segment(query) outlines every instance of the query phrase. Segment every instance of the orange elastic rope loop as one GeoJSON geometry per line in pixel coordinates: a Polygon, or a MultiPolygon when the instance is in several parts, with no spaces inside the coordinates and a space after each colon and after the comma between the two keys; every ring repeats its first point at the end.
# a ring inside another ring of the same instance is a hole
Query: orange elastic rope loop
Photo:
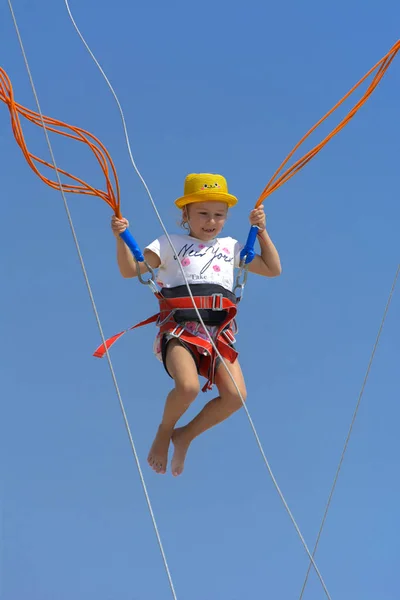
{"type": "Polygon", "coordinates": [[[81,179],[60,168],[56,170],[61,174],[76,183],[62,183],[63,192],[95,196],[105,201],[113,210],[116,216],[121,218],[120,205],[120,189],[116,169],[109,153],[100,140],[90,133],[78,127],[72,126],[58,120],[45,116],[26,108],[15,101],[11,82],[5,71],[0,66],[0,98],[8,107],[10,114],[13,133],[17,143],[21,149],[30,167],[43,182],[54,189],[60,189],[59,183],[50,179],[41,173],[36,165],[39,164],[54,170],[54,165],[34,155],[28,149],[24,137],[20,120],[20,115],[37,126],[45,126],[46,130],[75,140],[88,145],[95,156],[104,175],[106,191],[95,188],[81,179]]]}
{"type": "Polygon", "coordinates": [[[342,130],[358,111],[366,102],[378,85],[387,71],[391,63],[400,49],[400,40],[398,40],[391,49],[375,66],[371,68],[349,92],[304,135],[289,154],[271,178],[257,201],[255,205],[256,208],[261,205],[264,200],[301,170],[312,158],[318,154],[337,133],[342,130]],[[323,140],[285,171],[281,174],[282,171],[297,150],[303,143],[336,109],[342,105],[345,101],[376,69],[377,71],[372,81],[362,97],[336,127],[323,140]]]}

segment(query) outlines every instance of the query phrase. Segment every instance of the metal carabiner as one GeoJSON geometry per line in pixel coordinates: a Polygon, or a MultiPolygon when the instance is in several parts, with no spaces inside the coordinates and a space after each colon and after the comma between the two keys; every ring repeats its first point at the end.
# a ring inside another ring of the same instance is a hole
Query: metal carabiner
{"type": "Polygon", "coordinates": [[[236,290],[240,289],[240,295],[237,296],[238,301],[242,299],[244,292],[244,288],[246,284],[248,275],[248,266],[245,261],[247,260],[245,255],[240,262],[239,266],[239,270],[235,282],[235,286],[232,292],[236,293],[236,290]]]}
{"type": "Polygon", "coordinates": [[[157,285],[155,281],[155,276],[153,268],[150,266],[146,260],[143,261],[150,275],[149,279],[144,279],[142,274],[140,270],[140,265],[135,256],[134,259],[136,263],[138,278],[141,284],[149,286],[153,292],[154,293],[158,293],[159,290],[157,285]]]}

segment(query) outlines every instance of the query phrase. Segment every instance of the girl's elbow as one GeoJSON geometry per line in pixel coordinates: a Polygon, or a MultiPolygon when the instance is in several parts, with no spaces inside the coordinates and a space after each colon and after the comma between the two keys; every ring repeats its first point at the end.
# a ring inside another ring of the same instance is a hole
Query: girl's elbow
{"type": "Polygon", "coordinates": [[[269,269],[269,277],[276,277],[280,276],[282,272],[282,268],[281,265],[278,265],[272,268],[269,269]]]}
{"type": "Polygon", "coordinates": [[[124,279],[128,279],[136,277],[137,275],[136,271],[135,271],[128,269],[120,269],[120,273],[124,279]]]}

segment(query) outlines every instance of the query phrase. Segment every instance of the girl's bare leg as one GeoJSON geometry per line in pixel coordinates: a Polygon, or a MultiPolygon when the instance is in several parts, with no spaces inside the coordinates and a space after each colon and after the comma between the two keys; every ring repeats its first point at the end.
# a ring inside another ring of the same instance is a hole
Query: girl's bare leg
{"type": "MultiPolygon", "coordinates": [[[[202,433],[228,418],[232,414],[242,407],[242,401],[231,379],[223,365],[221,363],[217,369],[215,382],[219,392],[219,396],[207,403],[197,416],[185,426],[175,429],[172,435],[172,439],[175,449],[171,466],[172,474],[176,476],[181,474],[184,467],[184,463],[187,451],[192,441],[202,433]]],[[[243,376],[239,362],[237,360],[232,364],[228,362],[226,364],[236,383],[244,400],[246,400],[246,389],[243,376]]]]}
{"type": "Polygon", "coordinates": [[[167,349],[166,366],[175,383],[174,389],[168,394],[165,405],[162,421],[159,427],[148,456],[148,464],[158,473],[165,474],[168,460],[168,451],[172,433],[177,422],[197,396],[200,388],[196,365],[192,356],[188,350],[180,344],[178,340],[171,340],[168,344],[167,349]]]}

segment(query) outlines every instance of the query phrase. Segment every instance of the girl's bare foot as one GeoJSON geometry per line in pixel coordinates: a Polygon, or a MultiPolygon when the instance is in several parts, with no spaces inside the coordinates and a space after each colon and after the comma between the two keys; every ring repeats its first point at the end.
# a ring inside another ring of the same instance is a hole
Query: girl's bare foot
{"type": "Polygon", "coordinates": [[[188,439],[187,436],[185,438],[185,427],[183,427],[174,429],[171,439],[174,445],[174,452],[171,464],[171,469],[173,476],[179,476],[183,472],[186,455],[187,451],[192,440],[188,439]]]}
{"type": "Polygon", "coordinates": [[[168,452],[171,439],[171,429],[163,427],[163,425],[160,425],[150,450],[148,457],[148,463],[155,472],[165,475],[168,461],[168,452]]]}

